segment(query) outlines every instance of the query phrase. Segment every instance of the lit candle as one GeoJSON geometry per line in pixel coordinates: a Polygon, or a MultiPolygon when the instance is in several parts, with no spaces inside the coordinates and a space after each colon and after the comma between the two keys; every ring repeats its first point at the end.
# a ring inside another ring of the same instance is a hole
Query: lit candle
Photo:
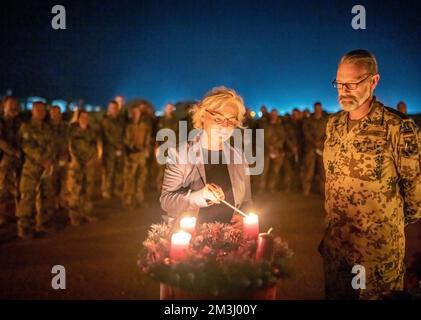
{"type": "Polygon", "coordinates": [[[244,217],[243,230],[243,234],[244,238],[257,238],[259,234],[259,224],[258,217],[255,213],[251,213],[246,217],[244,217]]]}
{"type": "Polygon", "coordinates": [[[185,217],[181,219],[180,224],[180,228],[187,232],[188,232],[191,234],[194,232],[196,224],[196,217],[185,217]]]}
{"type": "Polygon", "coordinates": [[[178,232],[173,234],[171,238],[170,258],[174,260],[181,260],[185,258],[187,253],[187,249],[188,249],[191,238],[191,234],[184,231],[180,231],[178,232]]]}

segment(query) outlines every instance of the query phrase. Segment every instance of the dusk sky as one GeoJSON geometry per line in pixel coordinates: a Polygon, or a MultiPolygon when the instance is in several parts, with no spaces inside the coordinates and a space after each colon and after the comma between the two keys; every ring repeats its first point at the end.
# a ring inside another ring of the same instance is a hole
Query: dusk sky
{"type": "Polygon", "coordinates": [[[382,102],[394,108],[399,100],[407,101],[409,113],[421,112],[421,3],[417,0],[395,1],[345,1],[331,0],[317,1],[177,0],[89,1],[9,1],[3,4],[0,16],[2,45],[1,54],[0,93],[4,94],[7,88],[12,88],[15,95],[22,97],[37,95],[48,99],[83,100],[88,103],[103,105],[116,94],[123,94],[127,99],[141,97],[149,100],[160,110],[165,102],[199,99],[212,87],[222,85],[233,88],[244,98],[246,105],[257,111],[261,104],[277,108],[282,112],[296,108],[312,107],[313,102],[320,100],[328,111],[338,111],[335,89],[330,85],[336,74],[337,61],[343,53],[356,48],[367,48],[377,56],[381,78],[376,94],[382,102]],[[67,30],[53,30],[51,26],[51,8],[56,4],[64,5],[67,12],[67,30]],[[351,27],[352,7],[356,4],[364,5],[367,13],[367,30],[355,30],[351,27]]]}

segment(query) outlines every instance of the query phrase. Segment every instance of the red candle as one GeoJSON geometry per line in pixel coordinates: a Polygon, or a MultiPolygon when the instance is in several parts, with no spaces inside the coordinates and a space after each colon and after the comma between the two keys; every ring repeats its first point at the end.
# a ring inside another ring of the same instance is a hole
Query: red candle
{"type": "Polygon", "coordinates": [[[259,233],[259,225],[258,216],[255,214],[251,213],[246,217],[244,217],[243,224],[243,234],[244,238],[250,238],[255,239],[258,237],[259,233]]]}
{"type": "Polygon", "coordinates": [[[170,258],[174,260],[181,260],[185,258],[187,254],[187,249],[188,249],[191,238],[191,234],[184,231],[180,231],[178,232],[173,234],[171,238],[170,258]]]}
{"type": "Polygon", "coordinates": [[[180,224],[180,228],[185,231],[191,234],[195,231],[196,223],[196,218],[194,217],[185,217],[181,219],[180,224]]]}
{"type": "Polygon", "coordinates": [[[274,240],[272,235],[267,233],[260,233],[258,239],[257,243],[256,256],[256,261],[260,262],[261,261],[263,260],[272,261],[273,257],[274,247],[274,240]]]}

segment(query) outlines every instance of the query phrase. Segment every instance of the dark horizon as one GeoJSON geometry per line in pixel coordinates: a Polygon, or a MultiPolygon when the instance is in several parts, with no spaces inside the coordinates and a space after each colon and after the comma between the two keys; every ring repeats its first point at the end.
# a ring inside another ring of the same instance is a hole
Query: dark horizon
{"type": "Polygon", "coordinates": [[[3,42],[0,93],[11,87],[15,95],[23,97],[35,95],[53,100],[62,99],[70,102],[81,99],[90,104],[102,106],[119,93],[129,100],[137,96],[150,100],[159,111],[166,102],[200,99],[212,87],[223,85],[235,89],[244,99],[246,104],[256,111],[263,103],[269,108],[276,107],[281,113],[295,108],[312,108],[314,101],[321,101],[325,109],[331,112],[339,110],[336,100],[336,91],[330,86],[336,72],[337,61],[343,53],[356,48],[364,48],[373,52],[378,60],[381,78],[376,94],[380,101],[393,108],[399,100],[407,101],[409,113],[421,113],[421,62],[419,58],[421,51],[421,21],[418,1],[361,1],[367,11],[367,29],[356,31],[351,28],[351,7],[356,4],[351,1],[267,1],[260,3],[249,1],[190,0],[180,1],[161,0],[157,1],[112,1],[60,2],[67,10],[67,30],[56,31],[51,28],[51,7],[57,3],[50,1],[37,2],[21,1],[6,4],[1,16],[3,42]]]}

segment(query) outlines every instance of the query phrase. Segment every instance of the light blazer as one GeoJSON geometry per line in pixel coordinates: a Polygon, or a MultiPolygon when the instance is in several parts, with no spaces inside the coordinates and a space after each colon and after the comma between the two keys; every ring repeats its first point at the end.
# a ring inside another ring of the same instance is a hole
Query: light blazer
{"type": "MultiPolygon", "coordinates": [[[[202,133],[199,133],[194,140],[180,143],[178,147],[168,149],[168,155],[160,199],[162,209],[166,212],[170,221],[179,219],[182,214],[186,213],[197,216],[200,208],[208,205],[203,197],[202,190],[206,183],[206,176],[203,155],[201,149],[201,139],[202,133]]],[[[228,143],[226,143],[223,149],[233,190],[235,206],[242,209],[250,208],[252,204],[250,182],[250,176],[247,174],[248,170],[248,165],[243,154],[228,143]]]]}

